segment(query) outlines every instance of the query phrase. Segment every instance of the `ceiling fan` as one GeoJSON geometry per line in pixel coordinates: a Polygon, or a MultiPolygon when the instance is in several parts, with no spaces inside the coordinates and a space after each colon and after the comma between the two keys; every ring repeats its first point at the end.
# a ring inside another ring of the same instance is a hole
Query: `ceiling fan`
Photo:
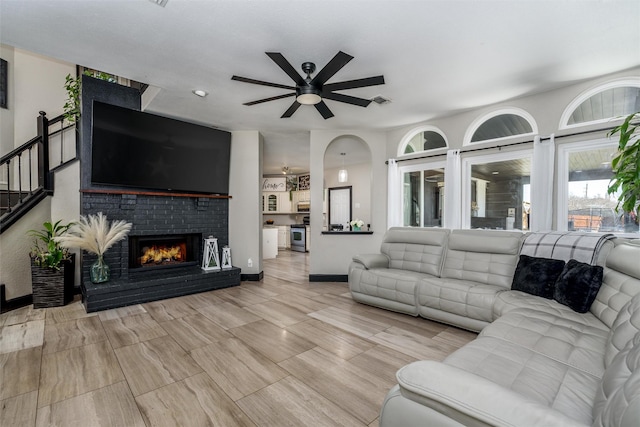
{"type": "Polygon", "coordinates": [[[301,105],[313,105],[325,120],[334,116],[323,100],[327,99],[363,107],[367,107],[371,102],[370,100],[333,92],[336,91],[384,84],[384,76],[378,76],[327,84],[325,83],[354,57],[340,51],[312,78],[311,75],[316,71],[316,65],[311,62],[304,62],[301,67],[307,78],[302,77],[284,57],[281,53],[273,52],[265,52],[295,83],[295,87],[233,75],[232,80],[254,84],[293,90],[294,92],[249,102],[242,104],[249,106],[294,96],[297,98],[280,118],[290,118],[301,105]]]}

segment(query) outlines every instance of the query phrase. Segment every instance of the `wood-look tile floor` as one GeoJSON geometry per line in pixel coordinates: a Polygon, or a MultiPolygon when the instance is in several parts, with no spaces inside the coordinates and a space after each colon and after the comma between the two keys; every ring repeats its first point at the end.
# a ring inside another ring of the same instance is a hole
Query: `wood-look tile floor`
{"type": "Polygon", "coordinates": [[[285,251],[264,263],[264,279],[259,282],[244,282],[238,287],[87,314],[79,300],[64,307],[40,310],[27,307],[0,315],[0,426],[216,426],[377,426],[379,409],[388,390],[396,383],[395,372],[407,363],[424,358],[439,360],[474,338],[474,334],[445,325],[356,303],[351,298],[346,283],[309,283],[308,254],[285,251]]]}

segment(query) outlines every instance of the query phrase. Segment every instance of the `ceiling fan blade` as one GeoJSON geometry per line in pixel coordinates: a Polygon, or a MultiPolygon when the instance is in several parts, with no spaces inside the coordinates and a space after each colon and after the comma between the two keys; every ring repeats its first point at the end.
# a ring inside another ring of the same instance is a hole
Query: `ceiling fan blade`
{"type": "Polygon", "coordinates": [[[334,115],[323,101],[320,102],[314,105],[318,112],[322,115],[325,120],[334,116],[334,115]]]}
{"type": "Polygon", "coordinates": [[[282,118],[288,118],[292,116],[295,112],[301,105],[299,102],[295,101],[292,104],[285,112],[281,117],[282,118]]]}
{"type": "Polygon", "coordinates": [[[323,90],[330,91],[342,90],[365,87],[384,84],[384,78],[381,74],[380,76],[358,79],[340,82],[323,85],[323,90]]]}
{"type": "Polygon", "coordinates": [[[286,74],[290,76],[297,85],[302,86],[308,85],[307,84],[304,79],[284,57],[281,53],[273,52],[265,52],[286,74]]]}
{"type": "Polygon", "coordinates": [[[310,83],[311,86],[318,85],[322,85],[334,75],[343,67],[350,61],[353,59],[353,56],[347,54],[341,51],[339,51],[325,66],[321,71],[317,73],[310,83]]]}
{"type": "Polygon", "coordinates": [[[295,90],[296,88],[294,86],[290,86],[258,80],[242,77],[233,75],[231,79],[234,80],[242,82],[254,84],[259,85],[274,87],[285,89],[295,90]]]}
{"type": "Polygon", "coordinates": [[[295,96],[295,93],[287,93],[289,94],[285,94],[268,98],[258,100],[250,102],[244,103],[243,105],[249,106],[258,104],[271,101],[289,97],[294,96],[295,96]]]}
{"type": "Polygon", "coordinates": [[[337,93],[323,93],[322,98],[350,104],[359,106],[363,107],[367,107],[372,101],[370,100],[337,93]]]}

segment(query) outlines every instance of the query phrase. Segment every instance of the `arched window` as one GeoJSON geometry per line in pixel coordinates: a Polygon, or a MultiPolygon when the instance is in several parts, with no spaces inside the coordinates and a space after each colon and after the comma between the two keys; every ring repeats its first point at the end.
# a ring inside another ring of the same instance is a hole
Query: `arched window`
{"type": "Polygon", "coordinates": [[[464,145],[474,144],[479,142],[496,141],[502,140],[524,135],[533,135],[537,133],[537,126],[532,116],[523,110],[515,108],[510,108],[492,112],[476,119],[468,129],[464,138],[464,145]]]}
{"type": "Polygon", "coordinates": [[[438,128],[431,126],[425,126],[411,131],[403,138],[399,146],[398,156],[439,149],[448,147],[447,141],[443,133],[438,128]]]}
{"type": "Polygon", "coordinates": [[[576,127],[599,123],[608,122],[612,119],[621,118],[635,112],[640,111],[640,79],[625,79],[610,82],[587,91],[576,98],[565,110],[561,118],[559,128],[563,129],[576,127]]]}

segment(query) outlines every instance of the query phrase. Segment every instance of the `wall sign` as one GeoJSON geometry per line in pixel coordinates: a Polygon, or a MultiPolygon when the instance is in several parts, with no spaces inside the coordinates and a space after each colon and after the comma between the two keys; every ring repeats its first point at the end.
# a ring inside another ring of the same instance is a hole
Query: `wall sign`
{"type": "Polygon", "coordinates": [[[302,175],[298,176],[298,190],[309,190],[310,188],[310,176],[311,175],[307,174],[306,175],[302,175]]]}
{"type": "Polygon", "coordinates": [[[271,177],[269,178],[263,178],[262,183],[262,191],[273,192],[282,192],[287,191],[286,184],[286,177],[271,177]]]}
{"type": "Polygon", "coordinates": [[[0,108],[7,108],[8,104],[8,64],[6,60],[0,58],[0,108]]]}

